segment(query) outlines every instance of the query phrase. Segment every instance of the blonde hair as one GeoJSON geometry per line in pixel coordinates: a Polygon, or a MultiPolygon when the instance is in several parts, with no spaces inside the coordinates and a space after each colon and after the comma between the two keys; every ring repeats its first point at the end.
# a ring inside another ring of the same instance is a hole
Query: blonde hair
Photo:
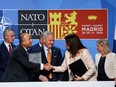
{"type": "Polygon", "coordinates": [[[109,45],[107,40],[103,39],[101,39],[97,41],[97,45],[99,45],[103,47],[104,49],[104,53],[107,54],[111,52],[109,45]]]}

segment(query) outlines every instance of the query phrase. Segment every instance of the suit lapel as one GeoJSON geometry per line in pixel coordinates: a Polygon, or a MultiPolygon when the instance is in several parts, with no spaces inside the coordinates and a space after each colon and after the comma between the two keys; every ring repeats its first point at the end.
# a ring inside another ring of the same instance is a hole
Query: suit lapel
{"type": "Polygon", "coordinates": [[[13,50],[16,46],[15,45],[11,43],[13,50]]]}
{"type": "Polygon", "coordinates": [[[47,62],[48,64],[47,60],[44,50],[43,45],[40,49],[41,51],[42,59],[42,63],[46,64],[47,62]]]}
{"type": "MultiPolygon", "coordinates": [[[[44,50],[43,45],[40,49],[41,51],[42,59],[42,63],[45,63],[43,64],[48,63],[44,50]]],[[[56,51],[52,46],[51,51],[51,57],[52,55],[51,60],[51,64],[55,63],[54,62],[54,58],[56,57],[56,51]]]]}
{"type": "Polygon", "coordinates": [[[20,45],[18,46],[21,51],[23,54],[24,55],[28,58],[28,54],[27,53],[23,47],[24,46],[20,45]]]}
{"type": "Polygon", "coordinates": [[[54,62],[54,59],[56,55],[55,56],[56,52],[56,51],[52,46],[51,51],[51,56],[52,54],[51,60],[51,64],[55,63],[54,62]]]}
{"type": "Polygon", "coordinates": [[[9,52],[7,48],[4,43],[3,41],[2,45],[1,45],[4,53],[9,54],[9,52]]]}

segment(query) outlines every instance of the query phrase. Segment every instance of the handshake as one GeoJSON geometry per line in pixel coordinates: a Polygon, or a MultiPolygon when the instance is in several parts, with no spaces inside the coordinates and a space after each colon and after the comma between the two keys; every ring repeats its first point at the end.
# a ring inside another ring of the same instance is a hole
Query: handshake
{"type": "Polygon", "coordinates": [[[43,68],[48,71],[52,70],[50,69],[56,69],[53,67],[56,67],[51,65],[47,63],[46,64],[45,63],[43,68]]]}
{"type": "MultiPolygon", "coordinates": [[[[47,63],[43,65],[43,69],[47,71],[49,71],[56,68],[53,67],[56,67],[51,65],[47,63]]],[[[40,81],[44,82],[48,82],[49,81],[47,77],[43,75],[40,75],[39,78],[40,81]]]]}

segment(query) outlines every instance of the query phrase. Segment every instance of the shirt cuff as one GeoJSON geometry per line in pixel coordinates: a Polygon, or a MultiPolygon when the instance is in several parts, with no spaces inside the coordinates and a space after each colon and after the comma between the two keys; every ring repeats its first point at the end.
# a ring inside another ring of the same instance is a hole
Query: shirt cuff
{"type": "Polygon", "coordinates": [[[43,70],[44,64],[41,63],[40,71],[41,70],[43,70]]]}

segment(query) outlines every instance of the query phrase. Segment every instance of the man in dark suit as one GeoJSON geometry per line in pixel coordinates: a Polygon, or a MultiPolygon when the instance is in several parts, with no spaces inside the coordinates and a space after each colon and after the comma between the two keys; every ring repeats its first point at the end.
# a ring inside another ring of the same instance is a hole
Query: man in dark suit
{"type": "MultiPolygon", "coordinates": [[[[61,52],[59,48],[53,46],[54,42],[54,37],[53,33],[46,31],[42,33],[42,39],[44,43],[42,47],[39,48],[40,52],[41,50],[42,60],[43,65],[44,64],[48,63],[52,65],[59,66],[60,66],[63,60],[62,57],[61,52]],[[50,63],[47,57],[47,54],[49,48],[51,57],[49,58],[51,58],[50,61],[50,63]]],[[[61,73],[52,72],[54,71],[52,70],[49,71],[43,70],[41,71],[40,71],[39,75],[40,73],[39,79],[42,81],[55,81],[62,80],[63,76],[62,78],[61,73]],[[50,76],[51,74],[51,78],[50,76]]]]}
{"type": "Polygon", "coordinates": [[[0,44],[0,82],[2,78],[2,77],[4,74],[8,61],[10,53],[15,46],[13,43],[14,39],[14,34],[15,36],[13,29],[6,29],[6,31],[5,29],[3,33],[4,41],[3,40],[2,44],[0,44]]]}
{"type": "Polygon", "coordinates": [[[8,64],[8,65],[7,67],[4,75],[2,81],[7,82],[16,82],[29,81],[29,72],[35,70],[37,70],[39,74],[39,71],[44,69],[48,71],[51,69],[49,65],[47,64],[41,64],[29,62],[27,49],[31,46],[32,42],[32,39],[30,35],[26,33],[22,33],[21,35],[20,33],[19,40],[20,44],[16,47],[15,48],[11,54],[8,64]]]}

